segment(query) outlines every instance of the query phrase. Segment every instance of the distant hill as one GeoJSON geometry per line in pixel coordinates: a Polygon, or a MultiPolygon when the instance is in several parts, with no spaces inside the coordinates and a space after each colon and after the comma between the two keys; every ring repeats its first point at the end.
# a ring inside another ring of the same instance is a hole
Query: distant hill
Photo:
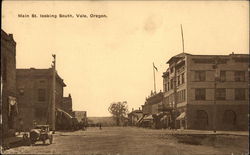
{"type": "Polygon", "coordinates": [[[103,127],[104,126],[111,126],[115,125],[115,122],[112,117],[88,117],[88,123],[93,123],[94,124],[101,123],[103,127]]]}

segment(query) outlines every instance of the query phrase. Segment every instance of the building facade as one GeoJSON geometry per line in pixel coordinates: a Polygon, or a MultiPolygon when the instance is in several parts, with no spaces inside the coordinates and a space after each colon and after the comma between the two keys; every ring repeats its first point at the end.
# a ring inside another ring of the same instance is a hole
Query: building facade
{"type": "Polygon", "coordinates": [[[181,53],[173,57],[168,61],[169,67],[163,74],[164,100],[163,107],[170,107],[174,110],[176,115],[175,120],[175,127],[179,128],[213,130],[248,130],[248,122],[249,90],[249,55],[245,54],[214,55],[193,55],[185,53],[181,53]]]}
{"type": "Polygon", "coordinates": [[[72,98],[70,93],[68,96],[69,97],[63,97],[63,98],[62,102],[60,106],[62,110],[66,111],[68,113],[73,116],[74,115],[72,109],[72,98]]]}
{"type": "MultiPolygon", "coordinates": [[[[17,81],[17,93],[18,101],[20,102],[19,107],[19,113],[24,123],[24,129],[27,130],[31,128],[34,120],[38,124],[48,124],[52,127],[52,122],[51,118],[52,112],[55,113],[55,111],[52,111],[52,92],[53,70],[52,68],[46,69],[39,69],[32,68],[28,69],[17,69],[16,79],[17,81]]],[[[61,104],[63,101],[63,89],[66,85],[61,77],[56,73],[56,93],[55,91],[56,108],[61,108],[61,104]]]]}
{"type": "Polygon", "coordinates": [[[151,92],[151,95],[148,97],[147,97],[144,105],[142,105],[143,119],[140,120],[140,126],[154,128],[160,128],[160,118],[164,115],[163,104],[163,94],[162,92],[156,93],[151,92]]]}
{"type": "Polygon", "coordinates": [[[141,109],[140,108],[137,110],[132,110],[128,115],[128,125],[132,126],[136,126],[139,120],[139,119],[143,117],[143,113],[141,109]]]}
{"type": "Polygon", "coordinates": [[[85,123],[87,123],[87,111],[73,111],[73,115],[76,119],[77,117],[78,122],[82,122],[81,121],[85,123]]]}
{"type": "Polygon", "coordinates": [[[8,34],[2,30],[1,31],[1,112],[0,110],[1,116],[1,127],[2,129],[1,136],[5,137],[8,136],[9,129],[15,129],[16,127],[16,121],[18,111],[17,106],[16,84],[16,43],[14,39],[12,34],[8,34]]]}

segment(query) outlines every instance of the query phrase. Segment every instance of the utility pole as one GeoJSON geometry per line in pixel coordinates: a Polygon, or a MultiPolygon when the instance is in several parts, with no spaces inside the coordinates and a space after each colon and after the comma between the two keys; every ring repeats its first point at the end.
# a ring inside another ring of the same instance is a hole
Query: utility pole
{"type": "Polygon", "coordinates": [[[184,39],[183,32],[182,23],[181,26],[181,32],[182,40],[182,44],[183,54],[184,52],[184,39]]]}
{"type": "Polygon", "coordinates": [[[52,78],[52,97],[51,112],[51,119],[52,131],[55,131],[55,113],[56,97],[56,93],[55,95],[56,91],[56,55],[54,54],[52,54],[53,59],[52,64],[53,75],[52,78]]]}
{"type": "Polygon", "coordinates": [[[155,70],[158,71],[157,67],[154,65],[154,62],[153,64],[153,69],[154,83],[154,93],[156,93],[156,88],[155,75],[155,70]]]}
{"type": "Polygon", "coordinates": [[[220,61],[218,57],[216,57],[214,58],[214,62],[213,69],[215,70],[214,79],[214,110],[213,125],[213,130],[215,134],[216,132],[216,119],[217,121],[216,116],[217,118],[216,114],[217,116],[216,100],[216,96],[217,82],[220,76],[219,77],[219,73],[220,75],[218,67],[219,61],[220,61]]]}

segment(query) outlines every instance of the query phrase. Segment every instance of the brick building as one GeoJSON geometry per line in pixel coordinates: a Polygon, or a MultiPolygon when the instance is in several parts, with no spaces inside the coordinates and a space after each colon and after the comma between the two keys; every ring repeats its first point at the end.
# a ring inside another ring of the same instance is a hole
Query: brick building
{"type": "Polygon", "coordinates": [[[14,129],[16,128],[15,124],[17,116],[18,109],[17,109],[16,88],[16,43],[14,39],[12,34],[8,34],[2,30],[1,31],[1,112],[0,110],[2,122],[1,123],[2,132],[1,133],[5,138],[8,134],[9,129],[14,129]]]}
{"type": "Polygon", "coordinates": [[[249,55],[245,54],[214,55],[193,55],[185,53],[181,53],[168,60],[169,68],[163,74],[164,96],[164,100],[163,107],[170,107],[174,110],[176,115],[175,120],[176,120],[175,125],[178,128],[197,129],[214,130],[212,129],[221,130],[244,130],[248,129],[249,99],[249,55]]]}
{"type": "Polygon", "coordinates": [[[163,94],[162,92],[156,93],[151,92],[151,94],[146,100],[144,105],[142,105],[143,118],[139,120],[140,124],[140,126],[147,127],[156,128],[160,128],[160,119],[163,115],[163,94]]]}
{"type": "Polygon", "coordinates": [[[157,93],[153,93],[153,91],[150,96],[147,98],[146,99],[144,106],[143,104],[142,107],[143,114],[148,115],[159,114],[157,113],[161,112],[161,109],[163,102],[162,103],[163,99],[163,93],[161,92],[157,93]]]}
{"type": "Polygon", "coordinates": [[[68,97],[63,97],[63,99],[61,105],[60,105],[62,110],[66,111],[68,113],[73,116],[74,115],[72,109],[72,101],[71,94],[69,94],[68,97]]]}
{"type": "MultiPolygon", "coordinates": [[[[49,124],[52,126],[51,117],[52,95],[53,68],[45,69],[39,69],[31,68],[29,69],[17,69],[16,77],[17,83],[17,95],[19,103],[19,110],[20,116],[23,120],[24,124],[24,129],[28,129],[31,128],[34,120],[39,124],[49,124]]],[[[56,76],[56,108],[61,108],[61,104],[63,101],[63,89],[66,85],[61,77],[57,73],[56,76]]]]}

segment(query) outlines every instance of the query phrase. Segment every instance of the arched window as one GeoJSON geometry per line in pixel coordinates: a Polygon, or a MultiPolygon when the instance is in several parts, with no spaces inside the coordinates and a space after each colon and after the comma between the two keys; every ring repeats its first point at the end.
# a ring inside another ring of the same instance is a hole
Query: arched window
{"type": "Polygon", "coordinates": [[[223,123],[227,125],[235,125],[236,121],[236,115],[234,111],[230,110],[226,110],[223,115],[223,123]]]}
{"type": "Polygon", "coordinates": [[[197,110],[196,113],[196,125],[197,129],[207,129],[208,125],[209,121],[208,123],[208,115],[206,111],[202,110],[197,110]]]}

